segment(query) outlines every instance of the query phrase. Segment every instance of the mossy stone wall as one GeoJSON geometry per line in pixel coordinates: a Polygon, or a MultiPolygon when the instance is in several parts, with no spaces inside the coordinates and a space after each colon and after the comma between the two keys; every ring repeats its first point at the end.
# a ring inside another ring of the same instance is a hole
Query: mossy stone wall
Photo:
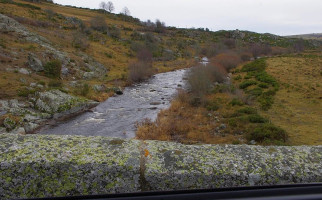
{"type": "Polygon", "coordinates": [[[166,190],[209,188],[240,186],[267,185],[297,183],[322,182],[322,146],[300,146],[292,147],[233,145],[184,145],[170,142],[129,140],[104,137],[63,136],[29,135],[24,136],[9,134],[0,134],[0,199],[62,196],[75,195],[98,194],[166,190]]]}

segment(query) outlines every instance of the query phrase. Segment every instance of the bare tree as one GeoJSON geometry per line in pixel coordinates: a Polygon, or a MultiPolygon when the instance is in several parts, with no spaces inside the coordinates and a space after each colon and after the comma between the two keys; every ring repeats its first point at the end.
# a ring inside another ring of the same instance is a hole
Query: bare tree
{"type": "Polygon", "coordinates": [[[126,7],[125,6],[122,10],[121,14],[128,16],[130,15],[130,12],[128,8],[126,7]]]}
{"type": "Polygon", "coordinates": [[[99,5],[99,8],[105,10],[107,4],[106,3],[102,1],[99,5]]]}
{"type": "Polygon", "coordinates": [[[107,2],[106,6],[106,10],[111,13],[112,12],[113,12],[115,8],[113,2],[109,1],[110,2],[107,2]]]}

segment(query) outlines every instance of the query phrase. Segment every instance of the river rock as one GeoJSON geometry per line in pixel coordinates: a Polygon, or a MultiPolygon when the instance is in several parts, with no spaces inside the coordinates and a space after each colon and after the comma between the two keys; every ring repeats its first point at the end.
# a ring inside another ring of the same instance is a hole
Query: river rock
{"type": "Polygon", "coordinates": [[[160,102],[151,102],[150,105],[160,105],[162,103],[160,102]]]}
{"type": "Polygon", "coordinates": [[[119,95],[123,95],[123,92],[120,87],[116,87],[118,88],[114,88],[114,90],[115,94],[119,95]]]}
{"type": "Polygon", "coordinates": [[[31,133],[39,127],[39,124],[34,123],[30,122],[29,123],[25,123],[24,128],[25,132],[27,133],[31,133]]]}

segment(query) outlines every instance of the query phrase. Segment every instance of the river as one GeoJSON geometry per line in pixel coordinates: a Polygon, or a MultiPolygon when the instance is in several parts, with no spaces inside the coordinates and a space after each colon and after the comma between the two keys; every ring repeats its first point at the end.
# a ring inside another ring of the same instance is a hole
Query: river
{"type": "Polygon", "coordinates": [[[123,95],[111,97],[97,106],[90,112],[86,112],[74,118],[62,122],[58,122],[54,125],[45,127],[38,134],[70,135],[99,136],[106,136],[124,138],[134,138],[136,130],[135,124],[147,118],[155,120],[160,110],[168,108],[178,88],[185,87],[185,82],[184,77],[186,70],[183,69],[171,72],[157,74],[152,77],[148,81],[125,88],[123,95]]]}

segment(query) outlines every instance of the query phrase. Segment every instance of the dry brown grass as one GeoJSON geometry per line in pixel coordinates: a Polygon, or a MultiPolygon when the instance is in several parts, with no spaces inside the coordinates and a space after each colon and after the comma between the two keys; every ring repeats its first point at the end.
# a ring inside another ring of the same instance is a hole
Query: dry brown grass
{"type": "Polygon", "coordinates": [[[228,94],[219,94],[214,97],[210,95],[208,98],[212,98],[221,99],[222,107],[217,111],[210,111],[203,107],[195,107],[190,105],[187,101],[188,97],[183,94],[173,101],[170,108],[159,113],[156,122],[152,122],[147,120],[142,123],[138,124],[138,129],[136,135],[138,139],[161,140],[166,141],[174,141],[189,144],[203,143],[214,144],[230,144],[235,141],[243,142],[242,136],[231,134],[230,129],[223,130],[221,134],[217,133],[216,128],[225,122],[221,114],[226,108],[225,102],[230,98],[228,94]]]}

